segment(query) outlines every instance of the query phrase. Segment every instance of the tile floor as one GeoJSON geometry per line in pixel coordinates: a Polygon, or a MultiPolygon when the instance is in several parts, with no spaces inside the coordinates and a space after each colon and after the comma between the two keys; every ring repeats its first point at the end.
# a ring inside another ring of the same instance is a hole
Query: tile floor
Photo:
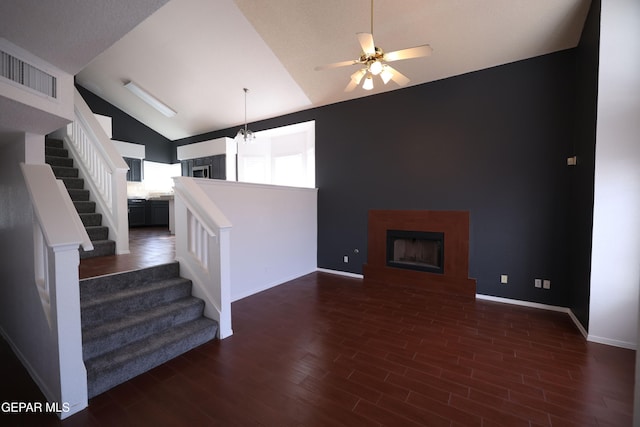
{"type": "MultiPolygon", "coordinates": [[[[55,416],[43,414],[17,415],[0,414],[0,425],[17,426],[479,426],[632,426],[635,351],[586,342],[567,315],[549,311],[434,294],[423,289],[384,285],[322,273],[314,273],[233,303],[233,336],[221,341],[210,342],[92,399],[87,409],[61,422],[55,416]]],[[[1,401],[40,401],[44,398],[4,342],[0,349],[3,382],[0,386],[1,401]]],[[[136,245],[149,248],[149,255],[132,254],[127,260],[113,263],[126,268],[155,259],[164,261],[171,256],[158,248],[173,239],[160,233],[161,242],[138,235],[136,245]]],[[[85,274],[112,271],[106,266],[85,266],[85,274]]]]}

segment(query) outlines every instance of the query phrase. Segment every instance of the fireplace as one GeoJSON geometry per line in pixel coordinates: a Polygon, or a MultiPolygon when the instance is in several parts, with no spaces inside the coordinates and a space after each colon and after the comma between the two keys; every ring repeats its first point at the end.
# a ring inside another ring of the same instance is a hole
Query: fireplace
{"type": "Polygon", "coordinates": [[[411,231],[403,230],[387,230],[387,245],[386,252],[387,258],[386,262],[387,266],[443,274],[444,270],[444,233],[440,232],[411,231]]]}
{"type": "Polygon", "coordinates": [[[365,281],[374,281],[392,285],[398,285],[416,287],[430,291],[475,298],[476,280],[468,277],[469,265],[469,212],[465,211],[390,210],[369,210],[367,263],[363,267],[365,281]]]}

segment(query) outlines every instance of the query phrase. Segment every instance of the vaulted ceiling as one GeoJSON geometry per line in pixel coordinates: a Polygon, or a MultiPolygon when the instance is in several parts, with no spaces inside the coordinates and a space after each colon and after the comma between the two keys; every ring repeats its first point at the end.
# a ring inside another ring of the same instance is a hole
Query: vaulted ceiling
{"type": "MultiPolygon", "coordinates": [[[[65,11],[82,5],[80,12],[66,14],[71,29],[60,29],[43,18],[26,16],[14,31],[27,34],[14,43],[47,59],[55,52],[70,71],[77,72],[77,82],[147,125],[172,140],[242,124],[244,120],[244,87],[249,88],[247,99],[247,117],[252,121],[401,88],[393,82],[383,85],[379,80],[371,92],[360,88],[348,93],[343,91],[357,66],[315,71],[314,66],[358,58],[361,52],[355,33],[371,31],[371,0],[170,0],[162,7],[163,0],[141,2],[148,9],[160,8],[118,40],[93,40],[91,27],[122,29],[144,14],[130,5],[131,19],[115,19],[111,10],[122,10],[122,2],[104,1],[78,2],[24,0],[53,10],[64,20],[65,11]],[[167,118],[137,98],[122,86],[132,80],[178,112],[174,118],[167,118]],[[52,45],[57,31],[74,31],[78,43],[68,47],[52,45]],[[84,60],[89,46],[105,50],[80,70],[75,70],[84,60]],[[87,25],[79,15],[85,15],[92,25],[87,25]]],[[[374,4],[374,37],[377,46],[386,52],[428,43],[434,50],[430,57],[395,62],[394,67],[410,79],[408,87],[575,47],[579,39],[591,0],[376,0],[374,4]]]]}

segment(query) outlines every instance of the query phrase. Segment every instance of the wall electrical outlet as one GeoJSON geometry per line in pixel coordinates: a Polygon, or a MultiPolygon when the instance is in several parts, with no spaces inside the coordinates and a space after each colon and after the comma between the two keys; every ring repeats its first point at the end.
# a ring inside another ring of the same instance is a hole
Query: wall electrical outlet
{"type": "Polygon", "coordinates": [[[349,258],[346,254],[343,258],[343,262],[346,263],[350,262],[349,261],[349,258]]]}
{"type": "Polygon", "coordinates": [[[534,284],[535,288],[542,288],[542,279],[534,279],[534,284]]]}
{"type": "Polygon", "coordinates": [[[503,276],[502,274],[500,280],[502,284],[507,284],[508,282],[508,275],[503,274],[503,276]]]}
{"type": "Polygon", "coordinates": [[[551,281],[546,279],[543,282],[543,288],[546,289],[550,289],[551,285],[551,281]]]}

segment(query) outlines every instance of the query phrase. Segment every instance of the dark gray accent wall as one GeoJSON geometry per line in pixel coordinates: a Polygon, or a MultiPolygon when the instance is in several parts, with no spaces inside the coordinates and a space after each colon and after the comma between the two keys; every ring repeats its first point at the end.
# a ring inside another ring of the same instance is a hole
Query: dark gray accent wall
{"type": "MultiPolygon", "coordinates": [[[[568,224],[576,219],[568,207],[572,181],[566,159],[573,151],[576,99],[576,62],[574,49],[418,86],[314,109],[251,124],[253,131],[316,119],[316,181],[318,189],[318,267],[360,273],[367,257],[367,214],[370,209],[398,209],[469,210],[471,215],[470,252],[470,276],[476,278],[478,293],[568,307],[572,290],[567,264],[570,250],[568,224]],[[534,289],[534,278],[550,279],[552,283],[551,290],[534,289]],[[500,284],[500,274],[509,274],[509,285],[500,284]],[[349,255],[350,263],[343,263],[343,255],[349,255]]],[[[235,128],[175,141],[174,146],[225,136],[234,137],[235,128]]]]}
{"type": "Polygon", "coordinates": [[[98,96],[77,84],[76,87],[92,111],[96,114],[108,116],[112,118],[112,139],[145,145],[146,160],[164,163],[172,163],[172,152],[171,141],[98,96]]]}
{"type": "MultiPolygon", "coordinates": [[[[316,181],[318,192],[318,267],[360,273],[367,258],[367,212],[372,209],[399,209],[468,210],[471,215],[470,252],[470,276],[476,278],[479,293],[573,308],[585,326],[588,319],[588,286],[593,195],[593,161],[595,142],[595,103],[597,76],[597,30],[592,13],[579,48],[488,69],[431,83],[313,109],[249,124],[253,132],[310,120],[316,120],[316,181]],[[552,283],[550,290],[535,289],[534,278],[549,279],[552,283]],[[578,154],[579,168],[567,167],[566,158],[578,154]],[[510,276],[508,285],[499,284],[501,273],[510,276]],[[350,263],[343,263],[343,255],[349,255],[350,263]]],[[[176,161],[176,146],[237,134],[237,128],[229,128],[171,142],[84,89],[80,90],[94,112],[114,117],[114,139],[145,143],[148,159],[170,163],[176,161]]]]}
{"type": "Polygon", "coordinates": [[[569,306],[584,328],[588,330],[589,314],[590,282],[593,217],[597,103],[599,56],[600,22],[601,0],[593,0],[584,27],[580,43],[576,50],[576,80],[577,94],[576,98],[575,131],[573,142],[573,152],[577,157],[578,165],[570,170],[571,190],[569,207],[569,253],[568,276],[571,289],[569,306]]]}

